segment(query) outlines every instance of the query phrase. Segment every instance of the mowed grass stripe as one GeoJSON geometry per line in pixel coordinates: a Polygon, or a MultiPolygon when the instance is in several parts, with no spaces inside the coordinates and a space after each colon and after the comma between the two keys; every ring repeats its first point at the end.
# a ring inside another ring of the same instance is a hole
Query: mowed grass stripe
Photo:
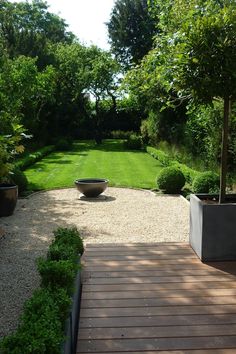
{"type": "Polygon", "coordinates": [[[25,172],[30,184],[30,188],[37,190],[42,189],[48,189],[64,187],[73,187],[75,179],[80,178],[93,177],[108,178],[111,186],[142,188],[156,188],[156,177],[162,167],[158,162],[145,152],[139,151],[125,151],[123,147],[123,142],[119,140],[105,140],[101,145],[97,146],[92,141],[84,142],[75,142],[73,150],[68,152],[54,152],[29,168],[25,172]]]}

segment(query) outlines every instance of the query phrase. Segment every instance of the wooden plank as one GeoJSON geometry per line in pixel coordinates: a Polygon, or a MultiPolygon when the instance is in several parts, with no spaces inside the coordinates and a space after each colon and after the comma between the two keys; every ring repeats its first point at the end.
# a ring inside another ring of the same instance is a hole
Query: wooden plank
{"type": "Polygon", "coordinates": [[[225,314],[227,313],[232,314],[236,314],[236,305],[231,305],[226,304],[222,305],[214,305],[180,306],[169,306],[147,307],[127,308],[82,308],[80,311],[80,317],[117,317],[117,316],[121,317],[139,316],[157,316],[164,315],[168,316],[181,315],[204,314],[225,314]]]}
{"type": "Polygon", "coordinates": [[[147,243],[143,242],[137,243],[139,242],[136,242],[132,243],[87,243],[86,246],[86,250],[89,249],[94,248],[98,249],[100,248],[104,249],[107,248],[111,248],[115,249],[119,247],[122,248],[142,247],[146,248],[155,247],[166,247],[171,246],[178,247],[183,247],[190,248],[188,242],[157,242],[147,243]]]}
{"type": "Polygon", "coordinates": [[[209,289],[193,290],[187,289],[189,290],[181,290],[171,289],[155,291],[151,290],[130,291],[120,292],[105,292],[107,291],[99,292],[85,292],[83,289],[82,295],[82,299],[94,300],[101,299],[138,299],[142,298],[146,299],[153,298],[176,298],[180,297],[188,299],[189,298],[199,296],[211,297],[220,296],[236,296],[236,289],[225,289],[209,289]]]}
{"type": "MultiPolygon", "coordinates": [[[[148,270],[118,271],[91,271],[83,270],[83,275],[84,279],[91,278],[121,278],[138,277],[142,278],[147,277],[156,277],[179,276],[184,276],[189,275],[189,276],[193,275],[193,269],[186,269],[158,270],[154,269],[152,270],[148,270]]],[[[199,276],[210,276],[208,275],[215,276],[228,275],[230,274],[224,271],[208,269],[202,268],[204,269],[194,269],[194,275],[199,276]]]]}
{"type": "Polygon", "coordinates": [[[164,254],[169,256],[178,254],[181,255],[183,254],[188,255],[193,255],[194,253],[193,251],[187,248],[181,248],[177,249],[173,247],[172,249],[168,249],[164,248],[160,249],[153,249],[153,248],[141,250],[141,251],[136,249],[132,250],[125,248],[121,250],[116,250],[112,249],[108,250],[98,250],[100,251],[90,250],[86,251],[86,257],[95,257],[114,256],[134,256],[138,257],[139,256],[154,255],[162,255],[164,254]]]}
{"type": "Polygon", "coordinates": [[[109,277],[101,278],[84,278],[84,284],[104,285],[117,284],[149,284],[172,283],[179,283],[183,282],[185,283],[208,282],[235,281],[235,277],[230,275],[219,275],[217,276],[182,276],[156,277],[152,276],[148,277],[133,277],[123,278],[125,277],[119,278],[120,277],[114,278],[107,278],[109,277]]]}
{"type": "MultiPolygon", "coordinates": [[[[170,289],[181,290],[208,289],[221,289],[219,288],[231,289],[236,288],[236,282],[229,281],[225,282],[212,282],[190,283],[171,283],[149,284],[145,284],[145,290],[153,291],[158,290],[163,290],[170,289]]],[[[101,285],[95,285],[83,284],[83,291],[108,291],[106,292],[113,291],[118,291],[122,292],[127,291],[140,291],[140,284],[123,284],[101,285]]]]}
{"type": "Polygon", "coordinates": [[[236,324],[229,324],[225,325],[209,325],[187,326],[177,326],[173,328],[173,326],[153,327],[134,327],[112,328],[90,328],[80,330],[78,339],[83,340],[90,339],[88,340],[99,339],[115,339],[124,338],[128,339],[137,338],[162,338],[185,337],[192,337],[211,336],[236,335],[236,324]]]}
{"type": "Polygon", "coordinates": [[[165,350],[208,349],[213,349],[236,348],[236,336],[213,336],[209,338],[207,337],[195,337],[163,338],[154,338],[156,339],[148,338],[149,339],[141,338],[132,339],[100,340],[88,340],[90,341],[82,340],[79,341],[79,348],[81,352],[87,352],[91,353],[98,352],[106,352],[110,353],[118,351],[131,352],[137,351],[154,350],[165,350]]]}
{"type": "Polygon", "coordinates": [[[181,256],[181,259],[178,254],[176,257],[171,257],[171,259],[170,260],[168,256],[150,256],[150,260],[148,256],[143,258],[129,258],[125,259],[125,257],[121,258],[117,256],[115,260],[115,256],[110,259],[94,258],[90,258],[86,259],[86,265],[104,265],[115,266],[120,264],[121,265],[129,265],[135,263],[137,263],[137,265],[157,265],[155,266],[170,264],[199,264],[199,260],[196,255],[190,256],[192,257],[186,256],[188,257],[181,256]]]}
{"type": "Polygon", "coordinates": [[[215,325],[224,324],[236,324],[236,314],[217,314],[217,317],[215,314],[203,315],[187,315],[165,316],[154,316],[138,317],[134,316],[126,317],[102,317],[80,318],[79,328],[100,328],[107,327],[105,328],[132,327],[140,327],[171,326],[181,326],[204,325],[217,324],[215,325]]]}
{"type": "Polygon", "coordinates": [[[158,298],[144,299],[117,299],[89,300],[86,298],[81,300],[81,307],[85,309],[86,308],[102,308],[107,307],[111,308],[130,307],[128,308],[143,307],[170,306],[187,305],[185,306],[202,305],[215,305],[232,304],[236,305],[236,296],[232,297],[233,296],[221,296],[217,297],[192,297],[188,298],[184,297],[177,297],[173,298],[169,297],[162,298],[156,297],[158,298]]]}
{"type": "Polygon", "coordinates": [[[235,274],[236,270],[235,266],[223,265],[219,268],[215,268],[211,265],[209,265],[197,262],[173,263],[169,263],[165,261],[159,262],[161,261],[151,262],[149,259],[149,262],[139,264],[138,262],[130,262],[125,264],[116,262],[101,265],[101,264],[94,265],[90,265],[83,261],[85,267],[86,265],[86,270],[94,272],[99,271],[122,271],[120,272],[127,271],[154,270],[173,271],[174,269],[179,270],[208,270],[206,269],[215,270],[219,270],[234,274],[235,274]]]}

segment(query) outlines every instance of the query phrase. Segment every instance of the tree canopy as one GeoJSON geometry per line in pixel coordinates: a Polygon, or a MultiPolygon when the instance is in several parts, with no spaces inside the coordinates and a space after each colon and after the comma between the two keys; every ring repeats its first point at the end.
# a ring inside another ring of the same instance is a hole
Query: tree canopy
{"type": "Polygon", "coordinates": [[[133,64],[138,64],[141,60],[148,52],[152,47],[153,41],[153,37],[156,33],[156,25],[155,21],[151,15],[147,4],[147,0],[116,0],[114,7],[111,14],[109,22],[107,24],[111,47],[112,51],[115,55],[118,61],[125,66],[129,68],[133,64]]]}

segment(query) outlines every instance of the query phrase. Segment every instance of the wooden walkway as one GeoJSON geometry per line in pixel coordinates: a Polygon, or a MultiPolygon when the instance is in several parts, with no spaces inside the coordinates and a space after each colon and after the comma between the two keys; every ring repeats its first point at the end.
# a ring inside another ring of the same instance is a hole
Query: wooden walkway
{"type": "Polygon", "coordinates": [[[119,244],[87,245],[84,260],[82,297],[77,350],[77,354],[92,353],[113,353],[120,354],[124,353],[149,354],[160,353],[183,354],[236,354],[236,262],[227,262],[202,264],[187,243],[169,243],[139,244],[119,244]]]}

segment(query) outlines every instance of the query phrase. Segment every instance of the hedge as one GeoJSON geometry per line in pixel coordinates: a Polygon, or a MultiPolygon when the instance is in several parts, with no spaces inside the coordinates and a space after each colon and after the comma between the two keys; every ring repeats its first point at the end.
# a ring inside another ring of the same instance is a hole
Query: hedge
{"type": "Polygon", "coordinates": [[[16,162],[15,166],[21,170],[23,171],[30,166],[38,161],[42,160],[41,159],[49,154],[55,150],[55,146],[53,145],[48,145],[50,146],[46,146],[33,153],[30,153],[18,161],[16,162]]]}
{"type": "Polygon", "coordinates": [[[172,166],[176,167],[180,169],[184,175],[186,180],[188,183],[192,183],[195,178],[200,172],[197,171],[192,169],[186,165],[184,164],[182,164],[175,160],[172,160],[170,156],[169,156],[161,150],[148,146],[146,148],[147,153],[148,153],[153,157],[159,161],[163,167],[167,167],[172,166]]]}
{"type": "Polygon", "coordinates": [[[65,327],[65,323],[69,313],[75,278],[79,267],[78,262],[83,251],[83,243],[76,228],[58,228],[54,233],[55,239],[50,246],[46,258],[40,258],[38,261],[38,269],[41,276],[41,287],[33,293],[31,299],[26,302],[24,306],[24,311],[21,317],[19,326],[17,330],[14,334],[7,336],[0,342],[0,350],[1,354],[48,354],[61,354],[61,347],[65,337],[64,333],[65,327]]]}

